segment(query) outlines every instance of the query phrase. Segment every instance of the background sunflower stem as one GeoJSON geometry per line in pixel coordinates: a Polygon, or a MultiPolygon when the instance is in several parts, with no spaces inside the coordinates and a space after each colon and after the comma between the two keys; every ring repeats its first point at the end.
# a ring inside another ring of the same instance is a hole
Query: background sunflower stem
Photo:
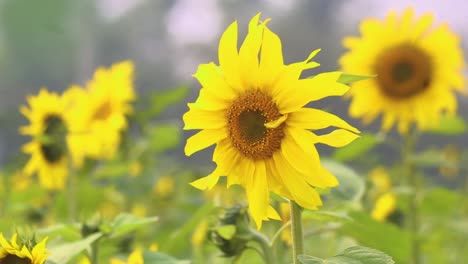
{"type": "Polygon", "coordinates": [[[91,264],[98,264],[98,263],[99,243],[100,239],[97,240],[93,242],[95,243],[92,244],[91,255],[91,264]]]}
{"type": "Polygon", "coordinates": [[[76,219],[77,204],[76,195],[76,185],[77,185],[75,172],[72,167],[71,169],[70,167],[70,172],[67,183],[67,188],[66,192],[67,200],[68,213],[69,221],[73,223],[76,219]]]}
{"type": "Polygon", "coordinates": [[[402,153],[403,157],[404,175],[408,185],[412,188],[412,193],[409,198],[409,202],[408,206],[409,212],[407,225],[411,233],[411,264],[421,264],[421,255],[419,233],[420,222],[419,209],[419,201],[421,193],[421,188],[419,179],[417,173],[415,164],[412,162],[411,158],[414,153],[414,149],[416,142],[416,134],[414,131],[409,133],[405,136],[405,140],[402,153]]]}
{"type": "Polygon", "coordinates": [[[293,244],[293,264],[297,264],[299,263],[298,256],[299,255],[303,254],[304,250],[303,245],[303,233],[302,229],[301,210],[302,210],[300,206],[295,203],[294,201],[290,200],[291,222],[291,228],[293,244]]]}
{"type": "Polygon", "coordinates": [[[253,240],[258,243],[261,247],[263,254],[262,256],[267,264],[276,264],[276,259],[274,255],[274,252],[271,246],[270,247],[270,242],[266,236],[252,229],[250,232],[253,236],[253,240]]]}

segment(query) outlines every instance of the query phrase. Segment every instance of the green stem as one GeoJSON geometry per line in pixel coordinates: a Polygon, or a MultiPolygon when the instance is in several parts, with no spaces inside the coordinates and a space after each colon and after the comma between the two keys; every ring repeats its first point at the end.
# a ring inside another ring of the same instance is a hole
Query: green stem
{"type": "Polygon", "coordinates": [[[259,244],[260,245],[263,252],[262,256],[267,264],[274,264],[276,263],[276,259],[274,255],[274,252],[267,237],[264,235],[252,229],[251,228],[250,232],[253,236],[253,240],[259,244]]]}
{"type": "Polygon", "coordinates": [[[91,254],[91,264],[98,264],[98,260],[99,260],[98,256],[99,252],[99,244],[100,238],[98,239],[92,243],[91,254]]]}
{"type": "Polygon", "coordinates": [[[303,233],[302,229],[301,210],[302,210],[300,206],[295,203],[294,201],[290,200],[290,204],[291,224],[291,228],[293,244],[293,264],[298,264],[299,262],[297,257],[302,254],[303,254],[304,250],[303,243],[303,233]]]}
{"type": "Polygon", "coordinates": [[[403,152],[402,154],[403,156],[404,176],[408,184],[412,189],[412,193],[409,198],[409,202],[408,206],[409,212],[408,223],[407,223],[411,233],[411,264],[421,264],[421,254],[419,234],[420,221],[419,210],[419,201],[421,193],[421,189],[420,182],[418,178],[415,164],[412,162],[411,157],[413,155],[416,138],[414,133],[411,133],[405,136],[405,142],[403,152]]]}

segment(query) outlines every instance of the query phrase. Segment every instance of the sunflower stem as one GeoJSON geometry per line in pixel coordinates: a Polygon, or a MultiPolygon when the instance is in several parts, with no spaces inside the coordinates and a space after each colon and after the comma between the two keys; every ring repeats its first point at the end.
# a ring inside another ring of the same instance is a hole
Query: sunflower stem
{"type": "Polygon", "coordinates": [[[293,264],[297,264],[299,263],[298,256],[302,254],[303,254],[304,250],[303,243],[303,233],[302,229],[301,210],[302,210],[300,206],[295,203],[294,201],[290,200],[291,222],[291,228],[293,244],[292,251],[293,249],[293,264]]]}
{"type": "Polygon", "coordinates": [[[253,237],[253,240],[258,243],[261,247],[263,253],[262,256],[264,259],[265,263],[270,264],[276,264],[276,259],[274,255],[274,252],[271,246],[270,242],[266,236],[252,229],[250,231],[253,237]]]}
{"type": "Polygon", "coordinates": [[[421,253],[420,246],[419,229],[420,225],[419,206],[419,202],[421,193],[421,189],[420,182],[417,176],[417,172],[416,167],[414,163],[411,159],[413,154],[416,141],[416,135],[414,131],[407,134],[404,139],[405,140],[403,148],[403,154],[404,177],[408,184],[412,189],[412,193],[409,198],[409,202],[408,206],[409,212],[408,222],[407,224],[411,234],[411,264],[421,264],[421,253]]]}

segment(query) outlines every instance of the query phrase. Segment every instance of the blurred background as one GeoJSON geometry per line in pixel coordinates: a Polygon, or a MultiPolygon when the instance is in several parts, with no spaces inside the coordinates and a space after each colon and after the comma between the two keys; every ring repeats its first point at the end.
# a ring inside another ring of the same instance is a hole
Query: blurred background
{"type": "MultiPolygon", "coordinates": [[[[73,84],[84,85],[98,66],[107,66],[122,60],[132,60],[136,66],[135,85],[140,98],[159,90],[165,90],[184,85],[191,87],[188,102],[193,101],[200,86],[191,76],[200,63],[217,62],[217,47],[220,36],[225,28],[235,20],[239,21],[240,35],[244,36],[248,20],[259,11],[263,12],[262,18],[273,18],[269,25],[282,39],[286,63],[304,59],[313,49],[322,48],[316,60],[322,64],[320,71],[338,70],[337,60],[344,50],[341,43],[343,37],[358,34],[358,23],[369,16],[383,18],[390,9],[401,10],[410,5],[408,1],[324,0],[265,0],[261,1],[213,0],[44,0],[40,1],[22,0],[0,0],[0,166],[7,163],[20,152],[20,146],[29,139],[18,134],[18,127],[27,123],[18,110],[20,105],[26,104],[26,96],[36,94],[42,87],[61,92],[73,84]]],[[[410,1],[418,15],[428,11],[436,15],[436,23],[445,22],[461,36],[465,55],[468,48],[468,19],[464,10],[468,10],[468,1],[428,1],[410,1]]],[[[373,126],[364,128],[346,114],[348,102],[335,98],[323,101],[324,106],[361,129],[377,131],[380,122],[374,122],[373,126]]],[[[162,118],[179,120],[182,127],[181,116],[187,109],[185,100],[167,110],[162,118]]],[[[467,146],[465,135],[453,137],[422,139],[431,144],[442,144],[449,143],[467,146]]],[[[459,97],[459,113],[466,118],[468,114],[468,101],[466,97],[459,97]]],[[[186,161],[209,163],[209,159],[201,159],[199,155],[186,161]]],[[[173,155],[185,160],[181,147],[173,155]]]]}

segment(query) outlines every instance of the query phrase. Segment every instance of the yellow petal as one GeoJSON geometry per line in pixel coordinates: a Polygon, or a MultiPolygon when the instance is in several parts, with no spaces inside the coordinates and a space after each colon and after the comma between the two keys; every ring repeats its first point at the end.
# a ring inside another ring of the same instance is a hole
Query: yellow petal
{"type": "Polygon", "coordinates": [[[259,61],[258,56],[262,40],[264,24],[259,25],[259,21],[261,13],[259,13],[252,18],[249,24],[249,30],[247,35],[239,51],[240,69],[241,77],[243,81],[243,88],[254,87],[259,87],[259,61]]]}
{"type": "Polygon", "coordinates": [[[212,94],[219,99],[232,100],[235,96],[234,90],[228,84],[222,75],[221,69],[217,67],[213,62],[208,64],[203,64],[199,65],[197,71],[193,76],[200,82],[201,86],[208,90],[212,94]]]}
{"type": "Polygon", "coordinates": [[[193,136],[188,139],[185,148],[185,155],[189,156],[198,151],[206,148],[214,144],[227,137],[226,129],[206,129],[199,132],[193,136]]]}
{"type": "Polygon", "coordinates": [[[267,215],[268,213],[267,218],[269,219],[263,219],[265,220],[272,219],[277,220],[281,220],[281,217],[280,216],[274,208],[270,205],[268,208],[267,215]]]}
{"type": "Polygon", "coordinates": [[[268,216],[269,198],[268,184],[267,182],[266,169],[264,161],[257,161],[254,165],[254,170],[245,170],[249,172],[245,175],[246,179],[246,183],[245,187],[248,200],[249,204],[249,211],[253,219],[257,226],[257,230],[261,228],[263,219],[268,216]]]}
{"type": "Polygon", "coordinates": [[[350,143],[359,137],[359,136],[346,130],[341,129],[337,129],[330,133],[325,135],[319,136],[319,142],[334,147],[341,147],[346,145],[350,143]]]}
{"type": "Polygon", "coordinates": [[[265,27],[263,34],[263,41],[261,49],[260,60],[260,86],[264,87],[269,86],[278,78],[279,73],[283,70],[284,66],[281,41],[280,38],[267,27],[265,27]]]}
{"type": "Polygon", "coordinates": [[[216,167],[216,169],[209,175],[192,182],[189,184],[196,188],[202,190],[209,190],[213,188],[216,184],[221,176],[223,176],[224,173],[221,171],[220,167],[216,167]]]}
{"type": "Polygon", "coordinates": [[[318,100],[330,96],[341,96],[349,90],[349,87],[343,84],[336,82],[341,74],[340,72],[328,72],[326,73],[318,74],[312,78],[299,80],[294,83],[284,87],[282,92],[278,96],[278,104],[281,113],[287,113],[295,111],[302,107],[309,102],[318,100]]]}
{"type": "Polygon", "coordinates": [[[227,120],[225,116],[224,111],[210,111],[201,109],[195,104],[188,104],[189,108],[189,111],[183,115],[183,120],[185,124],[184,128],[185,130],[196,129],[217,129],[225,127],[227,123],[227,120]]]}
{"type": "Polygon", "coordinates": [[[241,89],[241,83],[239,69],[239,57],[237,48],[238,42],[238,25],[236,20],[228,27],[221,37],[218,51],[219,63],[225,78],[228,83],[232,88],[237,90],[241,89]]]}
{"type": "Polygon", "coordinates": [[[287,119],[288,115],[286,114],[284,115],[283,115],[277,119],[273,121],[266,123],[263,125],[267,128],[276,128],[278,127],[287,119]]]}
{"type": "Polygon", "coordinates": [[[316,109],[310,108],[302,108],[294,112],[290,113],[290,117],[288,119],[288,125],[306,129],[312,129],[314,130],[326,128],[332,126],[349,130],[356,133],[359,133],[359,130],[358,130],[337,116],[327,112],[316,109]]]}

